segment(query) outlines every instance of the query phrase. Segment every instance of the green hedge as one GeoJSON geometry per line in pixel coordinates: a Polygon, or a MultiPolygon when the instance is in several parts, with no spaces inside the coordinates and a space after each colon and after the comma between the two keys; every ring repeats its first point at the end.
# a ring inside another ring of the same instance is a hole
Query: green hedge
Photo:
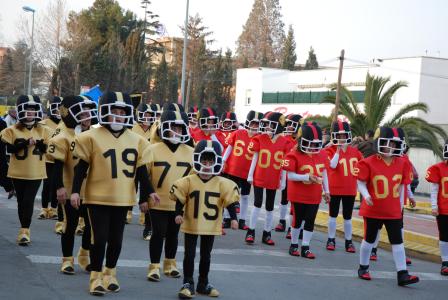
{"type": "MultiPolygon", "coordinates": [[[[262,95],[262,104],[288,104],[293,103],[302,104],[306,103],[315,104],[321,103],[324,98],[330,95],[335,96],[335,91],[327,91],[315,92],[309,91],[307,92],[286,92],[264,93],[262,95]]],[[[364,99],[365,91],[351,91],[357,103],[362,103],[364,99]]]]}

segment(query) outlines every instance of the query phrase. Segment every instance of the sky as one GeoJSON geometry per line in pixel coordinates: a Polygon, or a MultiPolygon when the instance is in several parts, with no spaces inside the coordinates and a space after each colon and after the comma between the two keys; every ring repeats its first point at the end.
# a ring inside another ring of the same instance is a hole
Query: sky
{"type": "MultiPolygon", "coordinates": [[[[448,1],[443,0],[309,0],[280,0],[281,10],[286,33],[289,23],[293,26],[297,48],[298,63],[305,63],[310,46],[314,48],[319,62],[330,64],[338,57],[341,49],[345,49],[346,57],[354,60],[366,62],[376,58],[404,57],[425,55],[448,58],[448,1]]],[[[254,0],[190,0],[190,15],[200,14],[206,26],[214,33],[213,37],[216,41],[213,47],[218,48],[236,50],[236,42],[249,15],[254,0]]],[[[20,35],[17,24],[21,18],[30,17],[22,10],[22,6],[27,5],[35,9],[37,14],[44,10],[49,0],[0,0],[0,44],[12,45],[20,35]]],[[[159,20],[165,27],[169,36],[182,36],[179,27],[184,23],[186,0],[151,0],[150,10],[159,15],[159,20]]],[[[140,0],[118,0],[121,6],[136,13],[139,17],[143,17],[143,10],[140,6],[140,0]]],[[[93,0],[67,0],[68,9],[78,11],[92,5],[93,0]]]]}

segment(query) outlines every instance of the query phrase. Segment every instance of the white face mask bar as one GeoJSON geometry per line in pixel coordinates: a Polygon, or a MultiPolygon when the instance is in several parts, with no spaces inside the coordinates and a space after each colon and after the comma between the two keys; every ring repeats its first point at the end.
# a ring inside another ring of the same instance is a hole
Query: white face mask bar
{"type": "Polygon", "coordinates": [[[448,159],[448,144],[445,144],[443,150],[443,157],[444,159],[448,159]]]}
{"type": "Polygon", "coordinates": [[[219,121],[217,117],[215,116],[211,116],[213,117],[208,117],[200,118],[199,121],[200,126],[202,130],[207,131],[214,130],[218,130],[219,128],[219,121]],[[211,124],[208,124],[208,120],[209,122],[211,120],[215,123],[211,124]]]}
{"type": "Polygon", "coordinates": [[[174,144],[185,143],[189,141],[190,139],[189,131],[187,129],[187,125],[181,120],[172,120],[174,121],[170,121],[162,122],[161,127],[162,125],[161,134],[162,138],[174,144]],[[181,130],[186,133],[179,133],[172,129],[173,124],[174,125],[181,125],[183,129],[181,130]]]}
{"type": "Polygon", "coordinates": [[[253,119],[255,120],[249,120],[251,121],[246,120],[246,122],[245,126],[246,130],[252,133],[259,133],[260,131],[260,121],[257,119],[253,119]],[[253,123],[254,124],[257,124],[257,126],[256,128],[252,128],[253,123]]]}
{"type": "Polygon", "coordinates": [[[379,138],[378,139],[377,145],[378,153],[379,153],[386,156],[402,156],[404,151],[406,147],[406,143],[403,140],[399,139],[379,138]],[[391,145],[390,145],[392,142],[399,146],[392,147],[391,145]]]}
{"type": "Polygon", "coordinates": [[[318,152],[322,149],[322,140],[314,139],[316,140],[309,140],[302,137],[300,143],[300,148],[302,152],[310,154],[314,154],[318,152]]]}
{"type": "Polygon", "coordinates": [[[27,118],[32,118],[34,123],[35,120],[36,121],[41,121],[43,117],[43,113],[42,106],[40,103],[31,103],[33,104],[27,103],[23,103],[18,105],[16,109],[17,111],[17,117],[19,121],[26,121],[27,118]],[[32,108],[34,109],[29,109],[32,108]]]}
{"type": "Polygon", "coordinates": [[[213,148],[207,146],[204,150],[199,153],[194,153],[193,158],[195,171],[200,174],[209,175],[219,175],[223,169],[222,156],[217,156],[213,148]],[[212,165],[208,166],[201,163],[201,156],[205,153],[214,153],[214,162],[212,165]],[[200,165],[200,169],[198,170],[196,165],[200,165]]]}
{"type": "Polygon", "coordinates": [[[143,123],[145,125],[149,125],[153,124],[156,120],[156,113],[151,111],[147,111],[143,112],[138,111],[137,114],[137,120],[139,123],[143,123]],[[150,114],[153,116],[148,117],[147,118],[146,114],[150,114]]]}
{"type": "Polygon", "coordinates": [[[127,115],[121,115],[113,114],[112,111],[113,108],[118,108],[126,110],[133,111],[133,106],[123,103],[112,103],[110,104],[104,104],[100,106],[99,113],[99,123],[102,125],[114,125],[119,126],[132,127],[134,122],[133,114],[127,115]],[[112,121],[107,121],[108,117],[112,117],[112,121]],[[122,118],[123,122],[116,121],[122,118]],[[106,112],[103,110],[107,110],[106,112]]]}
{"type": "Polygon", "coordinates": [[[80,123],[87,120],[93,119],[97,119],[97,114],[96,103],[92,101],[83,101],[85,102],[80,102],[70,106],[69,111],[73,118],[79,123],[80,123]],[[85,114],[82,117],[81,114],[85,114]]]}
{"type": "Polygon", "coordinates": [[[231,131],[235,129],[236,127],[236,121],[234,120],[226,119],[223,121],[221,121],[221,130],[224,131],[231,131]],[[230,122],[230,125],[226,126],[225,127],[225,123],[228,123],[226,122],[230,122]]]}
{"type": "Polygon", "coordinates": [[[50,115],[58,119],[62,119],[61,118],[59,110],[60,103],[54,103],[50,104],[50,115]]]}
{"type": "Polygon", "coordinates": [[[276,133],[278,125],[278,122],[273,121],[265,119],[262,119],[260,125],[260,132],[265,133],[270,135],[274,135],[276,133]]]}
{"type": "Polygon", "coordinates": [[[296,133],[298,128],[299,123],[291,120],[287,120],[286,123],[284,134],[287,135],[291,135],[296,133]]]}
{"type": "Polygon", "coordinates": [[[351,144],[352,142],[352,133],[349,131],[344,131],[340,132],[332,132],[331,135],[331,139],[334,145],[344,145],[351,144]],[[342,134],[346,135],[347,138],[338,138],[338,135],[340,135],[342,134]]]}

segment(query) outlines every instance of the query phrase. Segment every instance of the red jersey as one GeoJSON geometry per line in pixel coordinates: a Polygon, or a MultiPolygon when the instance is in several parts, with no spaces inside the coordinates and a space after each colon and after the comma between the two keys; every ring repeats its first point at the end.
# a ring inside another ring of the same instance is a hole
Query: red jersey
{"type": "Polygon", "coordinates": [[[224,173],[238,177],[243,179],[247,179],[251,163],[253,156],[253,152],[248,149],[250,143],[253,137],[250,137],[246,129],[238,129],[230,134],[227,140],[228,146],[232,146],[232,152],[227,159],[226,163],[224,167],[224,173]]]}
{"type": "Polygon", "coordinates": [[[372,206],[368,206],[365,201],[362,201],[359,215],[366,217],[380,219],[402,219],[402,210],[400,202],[400,185],[405,185],[410,183],[409,172],[409,166],[403,158],[393,158],[390,164],[387,164],[380,155],[373,155],[362,160],[357,164],[358,172],[357,179],[366,182],[368,191],[371,197],[373,204],[372,206]]]}
{"type": "Polygon", "coordinates": [[[189,130],[191,138],[195,141],[196,141],[196,138],[195,138],[199,131],[201,131],[199,127],[195,127],[193,128],[189,127],[189,130]]]}
{"type": "MultiPolygon", "coordinates": [[[[328,167],[328,157],[324,151],[314,154],[309,154],[296,150],[291,150],[286,156],[284,162],[283,169],[289,172],[297,173],[301,175],[308,174],[322,177],[323,173],[328,167]]],[[[322,184],[308,182],[288,180],[287,199],[292,202],[308,204],[320,204],[322,197],[322,184]]]]}
{"type": "Polygon", "coordinates": [[[258,152],[258,159],[253,176],[253,185],[259,187],[269,189],[278,189],[280,185],[281,170],[284,156],[285,156],[289,149],[289,141],[283,136],[277,136],[274,142],[267,134],[261,134],[254,137],[249,147],[249,151],[258,152]]]}
{"type": "Polygon", "coordinates": [[[197,143],[202,140],[211,140],[211,135],[210,135],[206,133],[200,129],[198,128],[199,129],[193,132],[192,133],[192,137],[195,143],[197,143]]]}
{"type": "Polygon", "coordinates": [[[288,142],[288,146],[289,148],[287,152],[291,151],[292,150],[297,147],[297,140],[291,135],[285,135],[285,140],[286,138],[288,142]]]}
{"type": "Polygon", "coordinates": [[[426,176],[426,180],[431,183],[439,184],[439,188],[437,202],[438,210],[439,214],[448,215],[448,162],[440,162],[428,168],[426,176]]]}
{"type": "MultiPolygon", "coordinates": [[[[329,181],[330,193],[332,195],[355,196],[357,193],[357,189],[356,166],[358,162],[363,159],[362,153],[356,148],[351,146],[347,146],[346,152],[341,149],[339,151],[339,160],[336,168],[334,169],[330,167],[328,169],[328,177],[329,181]]],[[[330,161],[331,161],[335,154],[337,150],[337,145],[332,146],[324,149],[327,154],[330,161]]]]}
{"type": "Polygon", "coordinates": [[[228,144],[227,140],[230,136],[233,131],[220,131],[222,130],[215,132],[215,135],[217,139],[223,147],[223,152],[221,153],[224,153],[227,148],[228,144]]]}
{"type": "MultiPolygon", "coordinates": [[[[411,183],[414,178],[413,171],[413,166],[411,161],[410,160],[408,155],[406,154],[404,154],[404,155],[399,158],[402,159],[403,159],[407,165],[409,169],[409,182],[411,183]]],[[[407,189],[408,185],[405,185],[405,189],[406,193],[405,195],[406,195],[404,199],[404,205],[407,205],[408,200],[408,196],[407,189]]]]}

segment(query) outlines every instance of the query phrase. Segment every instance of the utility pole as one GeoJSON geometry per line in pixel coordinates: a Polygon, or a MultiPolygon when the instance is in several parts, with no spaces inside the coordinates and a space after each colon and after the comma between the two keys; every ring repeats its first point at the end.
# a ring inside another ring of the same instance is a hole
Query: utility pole
{"type": "Polygon", "coordinates": [[[339,58],[340,62],[339,67],[338,79],[336,92],[335,109],[333,118],[333,122],[336,122],[338,117],[340,104],[340,94],[343,66],[345,52],[343,48],[341,51],[341,54],[339,58]]]}
{"type": "Polygon", "coordinates": [[[186,57],[188,38],[188,30],[187,25],[188,27],[189,5],[189,0],[187,0],[186,3],[186,13],[184,31],[184,42],[183,47],[182,68],[181,89],[181,100],[183,105],[185,105],[186,98],[185,95],[185,90],[186,70],[186,57]]]}
{"type": "Polygon", "coordinates": [[[31,12],[32,14],[32,24],[31,41],[31,45],[29,59],[29,70],[28,87],[27,94],[30,95],[32,90],[32,67],[33,63],[32,62],[32,58],[34,43],[34,18],[35,10],[27,6],[23,6],[22,9],[27,12],[31,12]]]}

